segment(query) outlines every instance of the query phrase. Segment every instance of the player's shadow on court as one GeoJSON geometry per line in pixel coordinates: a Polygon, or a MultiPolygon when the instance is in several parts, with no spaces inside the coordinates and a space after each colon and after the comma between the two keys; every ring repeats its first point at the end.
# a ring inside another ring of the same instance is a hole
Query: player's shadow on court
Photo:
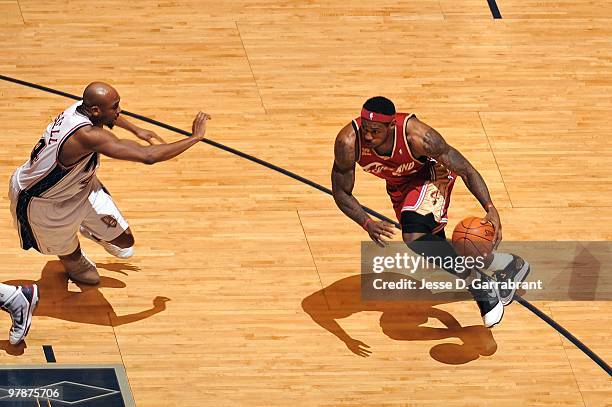
{"type": "MultiPolygon", "coordinates": [[[[315,322],[343,341],[352,352],[360,356],[370,356],[369,346],[362,342],[353,338],[339,325],[338,320],[363,311],[381,311],[380,323],[383,333],[394,340],[420,341],[454,339],[453,342],[437,344],[430,349],[430,354],[433,359],[446,364],[464,364],[477,359],[481,356],[490,356],[496,352],[497,345],[490,330],[481,325],[464,327],[449,313],[434,306],[457,301],[462,297],[457,295],[435,294],[425,289],[411,291],[411,300],[390,300],[378,301],[362,300],[361,289],[362,275],[356,275],[337,281],[303,299],[302,306],[315,322]],[[423,326],[430,319],[438,320],[445,327],[439,328],[423,326]],[[457,339],[461,343],[455,343],[457,339]]],[[[405,275],[398,274],[393,278],[417,281],[405,275]]],[[[376,275],[368,275],[365,279],[372,279],[376,275]]],[[[476,305],[474,311],[478,313],[476,305]]]]}
{"type": "Polygon", "coordinates": [[[0,349],[4,350],[7,354],[14,356],[20,356],[24,354],[25,348],[27,348],[25,341],[23,341],[17,345],[11,345],[9,341],[7,340],[4,340],[0,341],[0,349]]]}
{"type": "MultiPolygon", "coordinates": [[[[36,283],[40,291],[40,300],[34,314],[36,316],[45,316],[78,323],[111,326],[118,326],[138,321],[152,316],[165,310],[169,298],[157,296],[153,299],[151,308],[136,313],[118,316],[99,288],[126,288],[126,283],[111,277],[101,276],[99,285],[93,286],[75,284],[81,291],[69,291],[69,282],[63,267],[59,261],[49,261],[42,271],[40,279],[36,281],[26,280],[16,280],[4,282],[7,284],[20,285],[36,283]]],[[[114,263],[110,264],[98,263],[97,267],[127,275],[127,271],[138,271],[136,267],[123,263],[114,263]]],[[[18,351],[19,346],[15,347],[0,341],[0,349],[4,349],[8,353],[18,351]]]]}

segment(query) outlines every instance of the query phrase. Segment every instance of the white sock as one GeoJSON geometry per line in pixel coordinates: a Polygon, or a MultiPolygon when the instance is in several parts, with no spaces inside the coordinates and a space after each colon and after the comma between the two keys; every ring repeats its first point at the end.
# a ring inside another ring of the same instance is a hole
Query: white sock
{"type": "Polygon", "coordinates": [[[17,287],[10,285],[0,283],[0,305],[4,305],[5,302],[14,294],[17,289],[17,287]]]}
{"type": "Polygon", "coordinates": [[[484,271],[496,272],[494,271],[502,270],[512,261],[513,257],[511,254],[498,252],[493,252],[494,257],[489,267],[484,271]]]}

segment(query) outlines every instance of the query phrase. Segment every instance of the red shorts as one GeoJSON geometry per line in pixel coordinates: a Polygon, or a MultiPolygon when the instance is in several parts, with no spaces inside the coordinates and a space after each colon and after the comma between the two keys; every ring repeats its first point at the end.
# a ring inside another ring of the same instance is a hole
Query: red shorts
{"type": "Polygon", "coordinates": [[[453,186],[456,178],[456,174],[450,171],[437,162],[436,164],[425,168],[413,175],[405,183],[394,185],[387,183],[387,192],[391,199],[398,221],[401,221],[401,213],[405,211],[412,211],[424,215],[433,214],[434,218],[438,225],[432,232],[435,233],[443,229],[448,221],[447,216],[447,212],[450,202],[450,198],[453,186]]]}

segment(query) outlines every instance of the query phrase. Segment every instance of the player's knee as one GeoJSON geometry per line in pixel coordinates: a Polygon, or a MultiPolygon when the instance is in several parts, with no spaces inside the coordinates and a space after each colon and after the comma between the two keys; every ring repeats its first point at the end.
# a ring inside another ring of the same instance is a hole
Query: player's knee
{"type": "Polygon", "coordinates": [[[133,234],[129,233],[126,233],[125,236],[125,240],[124,238],[125,245],[122,247],[129,248],[133,248],[133,247],[135,244],[135,240],[133,234]]]}
{"type": "Polygon", "coordinates": [[[119,248],[124,249],[132,248],[135,244],[135,240],[129,228],[125,231],[119,236],[108,243],[110,243],[119,248]]]}
{"type": "Polygon", "coordinates": [[[405,243],[408,244],[425,235],[432,233],[433,229],[436,227],[437,223],[434,218],[433,214],[424,215],[411,211],[404,211],[401,215],[402,236],[405,243]]]}
{"type": "Polygon", "coordinates": [[[410,245],[411,243],[425,235],[427,233],[403,233],[402,235],[403,241],[406,243],[404,244],[410,245]]]}

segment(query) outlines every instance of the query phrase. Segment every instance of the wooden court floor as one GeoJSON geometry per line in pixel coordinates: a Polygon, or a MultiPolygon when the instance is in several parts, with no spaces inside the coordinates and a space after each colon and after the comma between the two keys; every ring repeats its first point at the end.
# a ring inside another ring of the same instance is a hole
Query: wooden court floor
{"type": "MultiPolygon", "coordinates": [[[[390,97],[402,111],[414,112],[466,155],[483,174],[501,214],[505,240],[612,240],[612,149],[610,125],[612,106],[612,2],[497,0],[503,19],[493,21],[486,0],[379,1],[375,4],[359,1],[166,1],[0,0],[0,73],[78,95],[91,80],[107,80],[121,92],[123,108],[188,130],[198,109],[213,115],[207,136],[328,186],[336,133],[358,112],[365,98],[380,94],[390,97]]],[[[612,406],[612,381],[605,372],[557,332],[518,303],[508,307],[502,324],[490,331],[482,328],[475,303],[459,302],[428,306],[365,303],[359,300],[360,243],[368,235],[341,214],[329,196],[251,162],[203,144],[169,162],[148,166],[103,159],[99,175],[128,219],[136,237],[136,255],[128,261],[116,260],[88,241],[82,244],[104,275],[99,287],[86,288],[67,283],[56,259],[20,250],[5,193],[0,198],[0,279],[4,281],[38,281],[43,296],[26,345],[15,349],[0,339],[0,363],[8,365],[44,364],[42,345],[52,345],[58,364],[124,364],[137,406],[188,406],[217,405],[612,406]],[[372,354],[366,359],[352,354],[342,341],[314,321],[331,320],[351,338],[369,344],[372,354]],[[422,335],[423,326],[443,330],[437,339],[422,335]],[[446,329],[435,316],[442,314],[460,327],[446,329]]],[[[6,185],[14,168],[24,162],[49,120],[71,103],[68,99],[0,81],[0,185],[6,185]]],[[[612,359],[612,307],[610,302],[539,301],[534,303],[609,363],[612,359]]],[[[380,181],[359,171],[355,193],[362,203],[391,217],[393,213],[380,181]]],[[[463,217],[482,213],[462,183],[453,192],[450,227],[463,217]]],[[[156,129],[168,141],[182,136],[156,129]]],[[[0,323],[8,331],[10,319],[2,312],[0,323]]]]}

